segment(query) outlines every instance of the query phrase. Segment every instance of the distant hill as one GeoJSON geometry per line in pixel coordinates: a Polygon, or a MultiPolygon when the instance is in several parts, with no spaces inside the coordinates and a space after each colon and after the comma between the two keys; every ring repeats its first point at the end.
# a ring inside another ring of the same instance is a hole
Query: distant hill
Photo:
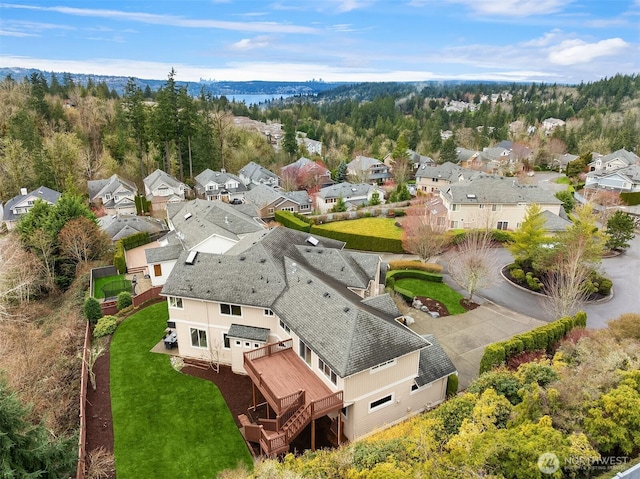
{"type": "MultiPolygon", "coordinates": [[[[189,94],[194,96],[198,95],[203,87],[215,96],[248,95],[314,95],[346,84],[342,82],[330,83],[319,81],[297,82],[251,81],[242,82],[236,81],[206,81],[202,80],[198,82],[175,82],[179,87],[187,86],[189,94]]],[[[74,83],[86,85],[89,79],[96,83],[104,83],[119,94],[123,93],[129,77],[85,74],[70,74],[74,83]]],[[[33,73],[43,73],[48,82],[54,73],[59,82],[63,83],[63,76],[69,74],[62,72],[51,72],[34,69],[0,67],[0,78],[4,78],[8,75],[12,76],[14,80],[19,81],[33,73]]],[[[142,79],[133,77],[137,83],[143,90],[148,85],[152,91],[156,91],[165,83],[166,79],[142,79]]]]}

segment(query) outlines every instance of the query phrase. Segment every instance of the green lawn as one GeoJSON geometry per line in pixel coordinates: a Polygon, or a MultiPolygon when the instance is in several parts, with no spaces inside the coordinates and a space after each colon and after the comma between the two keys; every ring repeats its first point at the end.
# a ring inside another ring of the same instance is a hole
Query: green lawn
{"type": "Polygon", "coordinates": [[[94,282],[94,290],[93,294],[96,299],[100,299],[104,298],[104,294],[102,290],[102,287],[111,282],[118,281],[126,281],[131,282],[129,280],[125,280],[125,274],[120,274],[122,275],[117,275],[100,278],[97,278],[94,282]]]}
{"type": "Polygon", "coordinates": [[[171,366],[169,356],[149,351],[162,337],[168,316],[167,303],[163,302],[149,307],[127,318],[118,328],[111,341],[110,383],[114,433],[114,451],[118,479],[162,478],[173,479],[211,479],[224,469],[235,468],[242,462],[251,468],[252,459],[237,426],[218,388],[212,383],[177,372],[171,366]]]}
{"type": "Polygon", "coordinates": [[[568,177],[564,176],[561,176],[554,179],[554,182],[558,184],[565,184],[570,185],[571,183],[570,179],[568,177]]]}
{"type": "Polygon", "coordinates": [[[341,221],[337,221],[316,226],[316,228],[342,232],[396,239],[402,239],[402,229],[395,225],[396,218],[384,218],[372,217],[370,218],[362,218],[353,220],[341,221]]]}
{"type": "Polygon", "coordinates": [[[404,289],[412,292],[414,296],[425,296],[442,302],[447,308],[450,314],[453,315],[465,313],[466,311],[459,303],[463,296],[445,284],[433,282],[412,278],[403,278],[395,281],[395,285],[404,289]]]}

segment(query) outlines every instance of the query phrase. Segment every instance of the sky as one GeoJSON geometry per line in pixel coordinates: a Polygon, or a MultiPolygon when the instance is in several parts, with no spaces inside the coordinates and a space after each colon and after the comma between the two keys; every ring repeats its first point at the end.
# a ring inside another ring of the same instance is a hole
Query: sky
{"type": "Polygon", "coordinates": [[[576,84],[621,74],[640,73],[640,0],[273,0],[157,0],[153,1],[133,0],[17,0],[8,4],[0,2],[0,67],[35,68],[50,71],[104,75],[132,76],[144,79],[166,79],[171,68],[175,68],[177,80],[195,82],[199,80],[236,81],[298,81],[357,82],[454,80],[536,82],[576,84]]]}

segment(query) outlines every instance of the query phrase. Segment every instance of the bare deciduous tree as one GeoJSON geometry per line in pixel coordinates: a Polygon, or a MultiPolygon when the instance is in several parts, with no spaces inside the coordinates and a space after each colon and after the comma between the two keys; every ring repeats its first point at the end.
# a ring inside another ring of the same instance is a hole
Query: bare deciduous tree
{"type": "Polygon", "coordinates": [[[554,320],[565,316],[573,315],[579,311],[585,303],[588,297],[588,292],[585,287],[585,283],[589,276],[591,268],[582,263],[570,261],[560,263],[551,271],[547,272],[543,281],[543,290],[546,295],[543,308],[554,320]]]}
{"type": "Polygon", "coordinates": [[[86,262],[98,256],[106,247],[107,243],[107,239],[99,228],[94,222],[83,216],[67,221],[67,223],[59,233],[58,238],[61,252],[66,256],[70,258],[78,264],[86,262]]]}
{"type": "Polygon", "coordinates": [[[426,261],[433,256],[443,251],[449,243],[450,237],[445,233],[446,229],[446,217],[438,214],[437,203],[440,199],[429,199],[420,204],[417,204],[407,209],[407,215],[402,223],[403,231],[403,249],[419,256],[422,261],[426,261]]]}
{"type": "Polygon", "coordinates": [[[449,271],[453,279],[459,284],[465,288],[469,295],[468,299],[472,300],[474,295],[478,290],[493,285],[497,278],[497,257],[493,247],[491,234],[489,231],[473,230],[467,232],[464,239],[458,246],[458,255],[451,260],[449,264],[449,271]]]}

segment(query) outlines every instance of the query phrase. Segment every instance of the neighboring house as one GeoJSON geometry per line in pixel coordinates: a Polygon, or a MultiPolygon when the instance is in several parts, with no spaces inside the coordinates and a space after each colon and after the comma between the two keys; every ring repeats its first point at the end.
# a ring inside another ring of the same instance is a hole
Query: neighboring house
{"type": "Polygon", "coordinates": [[[312,209],[312,201],[307,192],[303,190],[297,191],[286,192],[264,185],[252,187],[245,195],[247,203],[254,205],[260,218],[264,219],[269,218],[273,218],[276,211],[288,211],[296,213],[307,214],[311,213],[312,209]]]}
{"type": "Polygon", "coordinates": [[[469,169],[479,170],[484,169],[485,164],[482,159],[479,151],[466,149],[459,147],[455,149],[459,166],[469,169]]]}
{"type": "Polygon", "coordinates": [[[168,230],[167,226],[164,221],[155,218],[144,216],[120,215],[111,215],[98,218],[98,224],[101,230],[114,242],[137,233],[147,232],[152,236],[156,236],[168,230]]]}
{"type": "Polygon", "coordinates": [[[210,201],[212,200],[231,201],[235,199],[243,200],[247,189],[238,176],[228,173],[223,168],[220,172],[207,169],[195,177],[196,187],[196,192],[200,197],[210,201]]]}
{"type": "Polygon", "coordinates": [[[7,201],[5,205],[0,204],[0,212],[2,220],[5,224],[8,230],[12,230],[15,226],[21,217],[29,212],[37,200],[41,200],[51,205],[55,204],[62,194],[43,186],[29,193],[25,187],[21,189],[20,195],[14,197],[7,201]]]}
{"type": "Polygon", "coordinates": [[[427,166],[435,166],[437,163],[431,157],[422,155],[414,151],[409,149],[407,152],[409,160],[412,166],[414,171],[424,165],[427,166]]]}
{"type": "Polygon", "coordinates": [[[356,158],[347,164],[347,175],[355,182],[362,183],[381,184],[391,179],[392,175],[389,166],[377,159],[358,155],[356,158]]]}
{"type": "Polygon", "coordinates": [[[97,207],[102,206],[106,215],[135,215],[137,212],[135,202],[135,197],[138,191],[136,185],[114,174],[109,179],[88,181],[88,187],[90,202],[97,207]]]}
{"type": "Polygon", "coordinates": [[[613,170],[609,170],[591,171],[586,174],[585,188],[598,189],[606,189],[621,192],[635,192],[640,191],[640,166],[636,165],[623,167],[613,170]]]}
{"type": "Polygon", "coordinates": [[[303,145],[307,152],[311,155],[322,155],[322,142],[315,140],[310,139],[306,137],[306,133],[302,132],[296,132],[297,136],[296,137],[296,141],[299,146],[303,145]]]}
{"type": "Polygon", "coordinates": [[[170,231],[165,237],[159,240],[161,247],[145,250],[148,268],[154,287],[162,283],[168,276],[179,254],[183,251],[190,252],[194,251],[221,254],[226,252],[244,238],[265,231],[264,224],[256,219],[256,209],[248,205],[231,205],[221,201],[210,201],[198,199],[180,203],[171,203],[167,205],[167,219],[170,231]],[[154,250],[170,248],[161,252],[154,250]]]}
{"type": "Polygon", "coordinates": [[[250,162],[241,169],[240,170],[238,175],[243,184],[250,190],[253,186],[264,185],[275,187],[279,186],[279,179],[277,175],[264,167],[254,162],[250,162]]]}
{"type": "Polygon", "coordinates": [[[556,214],[548,210],[541,211],[541,215],[544,220],[544,228],[547,232],[552,233],[565,231],[572,223],[567,217],[565,212],[563,208],[561,208],[559,214],[556,214]]]}
{"type": "Polygon", "coordinates": [[[287,189],[297,190],[302,189],[311,189],[319,187],[324,187],[333,184],[331,177],[331,173],[324,163],[318,160],[314,161],[304,157],[300,157],[297,161],[287,165],[281,169],[281,178],[283,186],[287,186],[287,189]]]}
{"type": "Polygon", "coordinates": [[[191,190],[189,186],[163,171],[157,168],[154,172],[149,175],[143,180],[145,189],[146,199],[151,202],[153,211],[166,210],[166,204],[171,203],[180,202],[185,200],[185,194],[191,190]]]}
{"type": "Polygon", "coordinates": [[[551,117],[546,119],[542,121],[542,125],[547,135],[551,133],[554,129],[558,127],[563,126],[566,124],[563,120],[551,117]]]}
{"type": "Polygon", "coordinates": [[[446,162],[440,165],[434,166],[422,165],[416,172],[416,187],[418,191],[430,194],[437,194],[442,189],[453,183],[465,180],[478,173],[477,172],[463,168],[450,162],[446,162]]]}
{"type": "Polygon", "coordinates": [[[537,185],[520,185],[514,178],[486,175],[482,174],[468,181],[451,184],[440,192],[440,196],[448,211],[449,228],[453,229],[462,228],[493,228],[505,230],[514,230],[522,223],[528,206],[534,203],[538,204],[542,211],[548,211],[558,216],[562,213],[562,202],[550,192],[541,188],[537,185]]]}
{"type": "Polygon", "coordinates": [[[555,170],[565,171],[569,163],[579,158],[580,156],[567,153],[557,156],[551,160],[550,167],[555,170]]]}
{"type": "Polygon", "coordinates": [[[608,155],[602,156],[594,154],[595,159],[590,163],[588,165],[589,171],[602,172],[609,172],[633,165],[640,165],[640,158],[635,154],[624,149],[620,149],[608,155]]]}
{"type": "Polygon", "coordinates": [[[168,298],[169,314],[168,325],[177,333],[178,353],[185,358],[230,365],[234,372],[248,375],[253,383],[255,414],[259,403],[267,403],[267,418],[261,412],[258,425],[244,414],[239,417],[245,439],[259,444],[263,454],[270,455],[286,452],[292,440],[309,424],[327,415],[338,436],[353,440],[398,422],[445,401],[447,377],[456,373],[455,368],[433,336],[419,336],[400,322],[402,315],[389,295],[382,294],[384,267],[379,255],[343,250],[344,243],[277,226],[258,239],[245,240],[224,255],[182,252],[160,294],[168,298]]]}
{"type": "Polygon", "coordinates": [[[326,187],[319,190],[315,197],[316,205],[316,209],[323,214],[329,212],[338,202],[341,197],[344,201],[348,211],[353,210],[361,206],[365,206],[369,204],[374,193],[377,192],[381,204],[385,202],[384,191],[377,186],[365,183],[352,183],[345,182],[326,187]]]}

